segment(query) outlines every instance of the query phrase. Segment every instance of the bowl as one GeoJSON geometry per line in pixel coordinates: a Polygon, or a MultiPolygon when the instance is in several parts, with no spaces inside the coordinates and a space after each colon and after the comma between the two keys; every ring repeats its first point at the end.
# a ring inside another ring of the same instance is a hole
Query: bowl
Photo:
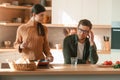
{"type": "Polygon", "coordinates": [[[9,48],[11,44],[11,41],[4,41],[4,44],[6,48],[9,48]]]}
{"type": "Polygon", "coordinates": [[[38,61],[38,66],[44,66],[49,65],[49,61],[44,59],[42,59],[38,61]]]}

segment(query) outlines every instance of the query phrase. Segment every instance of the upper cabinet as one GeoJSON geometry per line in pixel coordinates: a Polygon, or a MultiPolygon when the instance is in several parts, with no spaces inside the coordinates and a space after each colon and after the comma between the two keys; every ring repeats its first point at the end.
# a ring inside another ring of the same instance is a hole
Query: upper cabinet
{"type": "Polygon", "coordinates": [[[89,19],[92,23],[97,24],[98,22],[98,13],[99,9],[98,11],[99,4],[98,6],[98,0],[83,0],[82,5],[83,3],[82,8],[83,6],[82,13],[82,17],[81,18],[85,19],[89,19]]]}
{"type": "Polygon", "coordinates": [[[112,0],[112,21],[120,21],[120,0],[112,0]]]}
{"type": "MultiPolygon", "coordinates": [[[[39,3],[41,4],[41,0],[0,0],[0,25],[9,26],[18,26],[24,23],[25,23],[30,19],[31,15],[31,9],[33,5],[39,3]]],[[[52,16],[51,17],[52,5],[52,0],[43,0],[46,1],[45,6],[45,7],[47,11],[46,10],[46,15],[44,16],[43,23],[46,24],[51,24],[51,20],[52,16]]]]}
{"type": "Polygon", "coordinates": [[[82,19],[89,19],[93,24],[94,25],[111,25],[112,8],[112,0],[53,0],[52,3],[53,1],[52,8],[53,6],[52,15],[53,15],[52,18],[53,16],[52,23],[55,24],[78,24],[78,21],[82,19]]]}
{"type": "MultiPolygon", "coordinates": [[[[98,24],[109,25],[111,25],[112,15],[112,0],[99,0],[99,4],[97,5],[99,5],[98,10],[99,10],[98,15],[98,24]]],[[[113,1],[114,1],[115,0],[113,0],[113,1]]]]}

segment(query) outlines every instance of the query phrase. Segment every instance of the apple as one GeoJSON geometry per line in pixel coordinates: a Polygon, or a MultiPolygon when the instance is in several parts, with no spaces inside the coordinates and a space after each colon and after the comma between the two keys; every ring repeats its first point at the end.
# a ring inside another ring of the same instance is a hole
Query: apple
{"type": "Polygon", "coordinates": [[[110,63],[108,61],[104,61],[103,65],[108,65],[110,63]]]}
{"type": "Polygon", "coordinates": [[[120,64],[120,61],[116,61],[115,64],[120,64]]]}
{"type": "Polygon", "coordinates": [[[114,63],[111,61],[104,61],[103,65],[112,65],[114,63]]]}
{"type": "Polygon", "coordinates": [[[108,61],[109,65],[112,65],[113,64],[112,61],[108,61]]]}

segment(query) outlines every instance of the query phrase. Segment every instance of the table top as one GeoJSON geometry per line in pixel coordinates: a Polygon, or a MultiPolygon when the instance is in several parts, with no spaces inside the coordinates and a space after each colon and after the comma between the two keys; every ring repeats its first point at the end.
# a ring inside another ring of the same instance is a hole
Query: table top
{"type": "Polygon", "coordinates": [[[120,69],[115,69],[111,66],[112,67],[105,67],[99,66],[97,63],[96,65],[90,64],[80,64],[76,66],[74,66],[70,64],[49,64],[52,65],[48,67],[50,68],[41,68],[37,69],[34,71],[17,71],[6,68],[2,69],[0,69],[0,75],[94,75],[92,74],[97,75],[98,75],[105,74],[103,75],[108,74],[120,74],[120,69]]]}

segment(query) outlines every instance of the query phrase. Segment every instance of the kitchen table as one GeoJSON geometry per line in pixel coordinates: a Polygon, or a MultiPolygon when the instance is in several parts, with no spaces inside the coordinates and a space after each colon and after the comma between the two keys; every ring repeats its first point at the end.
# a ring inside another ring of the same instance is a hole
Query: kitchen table
{"type": "Polygon", "coordinates": [[[80,64],[76,66],[75,66],[68,64],[50,64],[53,66],[47,69],[38,69],[34,71],[13,71],[10,69],[0,69],[0,80],[119,80],[120,78],[120,69],[115,69],[112,67],[102,67],[97,65],[87,64],[80,64]]]}

